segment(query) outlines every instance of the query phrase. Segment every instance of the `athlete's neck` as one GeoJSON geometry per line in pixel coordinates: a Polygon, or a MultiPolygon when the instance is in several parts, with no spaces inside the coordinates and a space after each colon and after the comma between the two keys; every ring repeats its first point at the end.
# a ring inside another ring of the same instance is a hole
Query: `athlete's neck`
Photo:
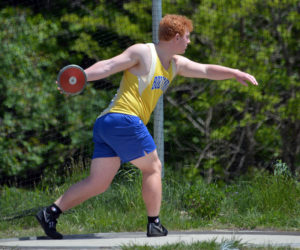
{"type": "Polygon", "coordinates": [[[168,68],[173,57],[175,53],[173,51],[168,43],[169,42],[161,41],[156,45],[155,44],[156,51],[159,58],[162,64],[166,69],[168,68]]]}

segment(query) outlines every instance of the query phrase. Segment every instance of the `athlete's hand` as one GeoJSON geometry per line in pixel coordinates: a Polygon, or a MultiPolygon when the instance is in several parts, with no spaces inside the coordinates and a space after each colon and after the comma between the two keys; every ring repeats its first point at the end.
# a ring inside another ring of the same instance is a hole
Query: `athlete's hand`
{"type": "Polygon", "coordinates": [[[58,82],[56,80],[57,89],[57,91],[58,89],[61,94],[66,94],[64,95],[69,96],[69,94],[64,93],[59,86],[58,82]]]}
{"type": "Polygon", "coordinates": [[[59,86],[58,82],[56,80],[57,90],[59,90],[62,95],[63,93],[60,87],[59,86]]]}
{"type": "Polygon", "coordinates": [[[248,86],[247,82],[245,81],[247,81],[253,84],[254,85],[258,85],[258,83],[255,78],[255,77],[247,73],[243,72],[239,70],[236,70],[235,76],[236,80],[245,86],[248,86]]]}

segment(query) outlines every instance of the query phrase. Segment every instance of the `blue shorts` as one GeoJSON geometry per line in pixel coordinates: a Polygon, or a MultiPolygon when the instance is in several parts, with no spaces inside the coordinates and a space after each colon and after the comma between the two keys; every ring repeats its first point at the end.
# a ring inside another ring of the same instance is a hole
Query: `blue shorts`
{"type": "Polygon", "coordinates": [[[133,160],[145,156],[145,151],[147,154],[157,149],[153,139],[148,130],[140,118],[136,116],[118,113],[109,113],[99,118],[95,122],[93,131],[94,151],[92,158],[107,157],[113,157],[117,156],[120,157],[123,163],[132,161],[133,160]]]}

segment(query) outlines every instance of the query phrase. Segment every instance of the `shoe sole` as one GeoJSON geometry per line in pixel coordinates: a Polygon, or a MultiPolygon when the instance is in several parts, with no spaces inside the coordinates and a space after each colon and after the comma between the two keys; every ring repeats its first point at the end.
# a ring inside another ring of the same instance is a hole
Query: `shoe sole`
{"type": "Polygon", "coordinates": [[[63,235],[52,236],[47,233],[46,231],[44,222],[39,218],[38,214],[34,216],[36,217],[36,218],[43,229],[46,235],[51,238],[54,239],[62,239],[63,237],[63,235]]]}
{"type": "Polygon", "coordinates": [[[168,235],[168,230],[161,225],[160,226],[154,225],[152,225],[152,223],[147,225],[147,237],[163,237],[168,235]],[[153,226],[153,230],[152,228],[153,226]],[[152,234],[151,232],[152,230],[152,234]]]}
{"type": "Polygon", "coordinates": [[[167,236],[167,234],[157,235],[148,235],[147,233],[147,237],[162,237],[167,236]]]}

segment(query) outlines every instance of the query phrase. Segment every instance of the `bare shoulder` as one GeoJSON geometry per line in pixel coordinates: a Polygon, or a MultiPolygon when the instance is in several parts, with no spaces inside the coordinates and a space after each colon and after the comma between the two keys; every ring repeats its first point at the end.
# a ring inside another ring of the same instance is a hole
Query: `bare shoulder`
{"type": "Polygon", "coordinates": [[[177,73],[178,74],[187,77],[193,77],[202,78],[206,76],[206,68],[205,64],[198,63],[187,58],[183,56],[179,55],[174,55],[173,58],[175,62],[177,73]]]}
{"type": "Polygon", "coordinates": [[[130,53],[136,55],[142,55],[146,53],[150,52],[149,46],[145,45],[147,44],[137,43],[139,44],[135,44],[129,47],[125,50],[125,52],[130,53]]]}
{"type": "Polygon", "coordinates": [[[189,59],[183,56],[179,55],[175,55],[174,54],[173,59],[177,66],[178,63],[178,65],[186,63],[191,60],[189,60],[189,59]]]}
{"type": "Polygon", "coordinates": [[[177,72],[179,73],[184,66],[188,64],[188,62],[192,61],[191,60],[183,56],[179,55],[175,55],[174,54],[173,59],[175,63],[177,72]]]}
{"type": "Polygon", "coordinates": [[[150,57],[151,53],[149,46],[148,46],[145,44],[137,43],[139,44],[135,44],[127,48],[123,53],[124,54],[133,60],[137,61],[137,63],[147,64],[148,60],[152,57],[150,57]]]}
{"type": "Polygon", "coordinates": [[[149,72],[151,64],[151,50],[147,44],[143,44],[139,43],[140,44],[135,44],[129,47],[124,53],[127,53],[129,57],[130,58],[136,62],[130,70],[132,74],[139,75],[143,75],[149,72]]]}

